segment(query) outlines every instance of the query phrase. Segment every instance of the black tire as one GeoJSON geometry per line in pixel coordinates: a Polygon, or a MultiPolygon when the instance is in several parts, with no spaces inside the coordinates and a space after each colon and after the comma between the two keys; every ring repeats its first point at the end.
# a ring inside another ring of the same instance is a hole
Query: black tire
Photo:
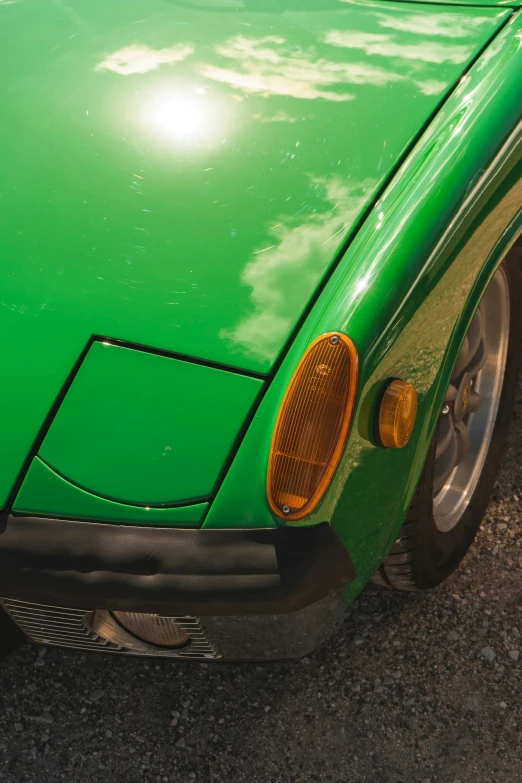
{"type": "Polygon", "coordinates": [[[522,280],[521,247],[518,243],[507,255],[502,265],[508,281],[510,304],[510,331],[505,372],[497,416],[488,452],[477,486],[463,515],[454,528],[447,532],[442,532],[436,527],[433,514],[433,477],[436,443],[436,434],[432,443],[418,487],[404,523],[392,548],[375,575],[374,582],[396,589],[412,591],[434,588],[456,569],[472,543],[485,513],[495,482],[510,421],[517,385],[520,358],[522,351],[522,319],[519,314],[522,301],[522,280]]]}
{"type": "Polygon", "coordinates": [[[0,608],[0,660],[24,643],[25,639],[24,635],[7,614],[0,608]]]}

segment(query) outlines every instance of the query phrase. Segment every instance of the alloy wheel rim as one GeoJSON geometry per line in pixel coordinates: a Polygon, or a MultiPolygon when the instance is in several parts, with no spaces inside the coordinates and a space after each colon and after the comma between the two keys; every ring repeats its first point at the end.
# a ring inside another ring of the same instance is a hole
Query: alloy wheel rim
{"type": "Polygon", "coordinates": [[[483,469],[495,425],[504,378],[509,337],[510,305],[508,282],[503,268],[499,268],[490,282],[470,325],[456,363],[439,420],[433,482],[433,513],[436,526],[441,532],[449,532],[457,525],[469,504],[483,469]]]}

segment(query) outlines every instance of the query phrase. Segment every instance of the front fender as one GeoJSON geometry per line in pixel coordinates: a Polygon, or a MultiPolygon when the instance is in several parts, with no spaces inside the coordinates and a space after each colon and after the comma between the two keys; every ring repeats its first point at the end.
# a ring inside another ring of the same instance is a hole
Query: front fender
{"type": "Polygon", "coordinates": [[[359,578],[349,586],[351,597],[359,591],[380,563],[401,525],[419,479],[453,365],[471,316],[486,284],[522,226],[522,135],[519,75],[522,70],[522,17],[518,12],[462,80],[371,211],[356,238],[348,248],[312,307],[277,371],[207,517],[204,527],[275,525],[265,495],[266,467],[274,423],[285,389],[306,346],[321,333],[337,330],[349,335],[357,347],[360,363],[360,380],[354,420],[341,463],[319,508],[299,525],[329,521],[350,551],[359,578]],[[419,412],[412,438],[403,450],[382,450],[372,440],[372,425],[376,402],[384,382],[394,376],[415,383],[419,397],[419,412]]]}

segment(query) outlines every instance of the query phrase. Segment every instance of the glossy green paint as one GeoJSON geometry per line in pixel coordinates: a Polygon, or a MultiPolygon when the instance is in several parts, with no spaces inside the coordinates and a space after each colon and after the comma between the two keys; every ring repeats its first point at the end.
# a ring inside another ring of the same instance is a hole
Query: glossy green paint
{"type": "MultiPolygon", "coordinates": [[[[342,243],[374,199],[401,156],[471,60],[506,19],[507,9],[429,6],[376,1],[260,0],[256,4],[154,0],[26,1],[0,4],[0,101],[2,105],[0,199],[0,356],[10,381],[2,385],[0,425],[0,507],[5,503],[45,418],[91,335],[98,335],[268,373],[342,243]]],[[[111,497],[127,492],[108,483],[102,486],[111,497]]]]}
{"type": "Polygon", "coordinates": [[[110,500],[141,505],[188,504],[212,495],[232,447],[263,385],[263,381],[235,373],[115,345],[94,342],[81,365],[39,449],[40,458],[60,475],[76,486],[110,500]]]}
{"type": "Polygon", "coordinates": [[[487,282],[521,225],[522,193],[520,74],[522,70],[522,20],[519,14],[505,28],[451,96],[374,209],[332,276],[291,348],[262,403],[204,523],[204,527],[228,527],[237,507],[241,508],[241,524],[254,526],[271,523],[264,490],[269,445],[276,414],[289,380],[306,346],[319,334],[334,330],[344,331],[354,340],[360,358],[360,383],[354,422],[343,458],[321,506],[306,522],[329,521],[344,541],[354,561],[358,577],[349,589],[349,598],[356,594],[371,576],[394,539],[410,503],[439,414],[449,375],[470,319],[487,282]],[[419,395],[419,413],[410,443],[402,450],[384,450],[374,446],[369,428],[380,389],[391,376],[414,382],[419,395]]]}
{"type": "Polygon", "coordinates": [[[22,514],[62,518],[80,519],[131,524],[159,526],[196,527],[200,525],[208,508],[208,502],[176,508],[150,508],[118,503],[96,496],[77,487],[58,475],[37,457],[32,462],[17,497],[13,512],[22,514]]]}

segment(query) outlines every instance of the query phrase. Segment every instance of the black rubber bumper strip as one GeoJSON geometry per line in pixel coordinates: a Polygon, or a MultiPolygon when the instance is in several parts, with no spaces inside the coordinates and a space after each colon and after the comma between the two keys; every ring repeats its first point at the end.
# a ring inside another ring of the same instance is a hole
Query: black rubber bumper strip
{"type": "Polygon", "coordinates": [[[177,615],[229,615],[290,613],[314,603],[355,578],[355,570],[349,554],[332,528],[325,524],[310,528],[276,529],[232,529],[216,530],[144,527],[42,518],[9,516],[0,537],[0,597],[60,606],[166,613],[177,615]]]}

